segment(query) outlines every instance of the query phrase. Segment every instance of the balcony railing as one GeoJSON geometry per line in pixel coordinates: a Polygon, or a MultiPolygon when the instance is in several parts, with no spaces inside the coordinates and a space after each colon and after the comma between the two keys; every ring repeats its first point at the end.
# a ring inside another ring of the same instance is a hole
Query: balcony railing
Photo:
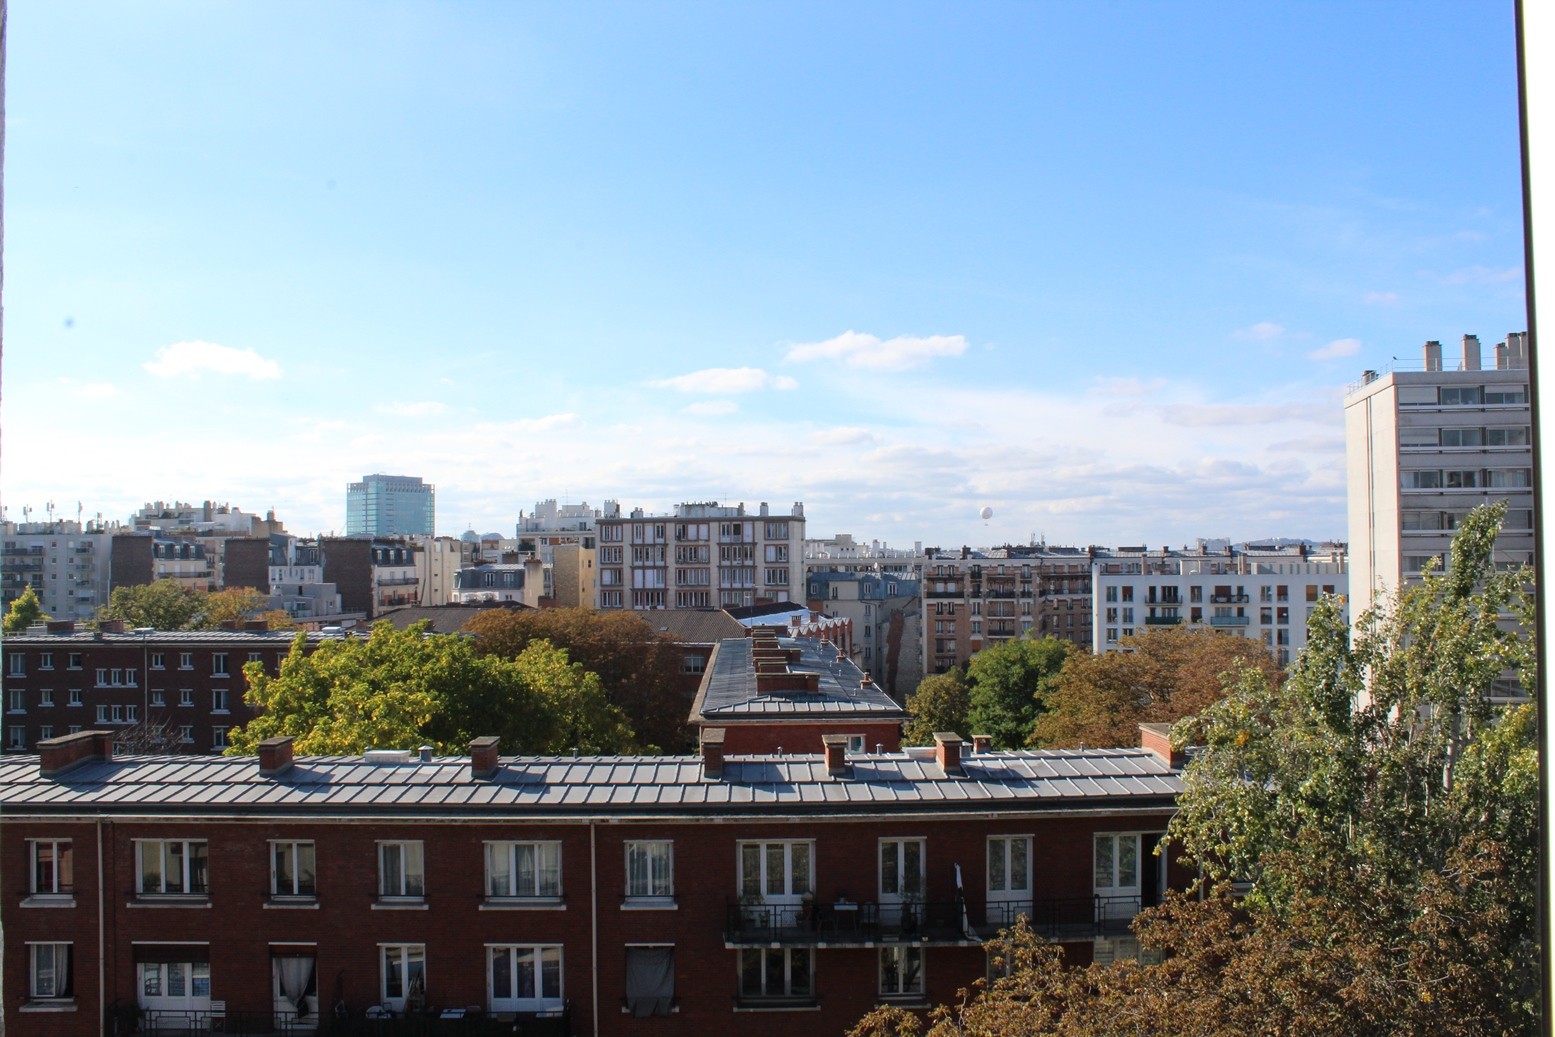
{"type": "Polygon", "coordinates": [[[987,936],[1014,925],[1020,915],[1026,915],[1034,931],[1048,939],[1090,939],[1098,936],[1126,932],[1141,908],[1141,898],[1137,896],[1110,896],[1094,895],[1086,897],[1038,899],[1028,902],[994,902],[987,905],[979,932],[987,936]]]}
{"type": "Polygon", "coordinates": [[[1211,596],[1211,602],[1218,604],[1228,604],[1247,603],[1251,601],[1251,597],[1246,594],[1217,594],[1211,596]]]}
{"type": "Polygon", "coordinates": [[[1179,625],[1182,621],[1182,616],[1147,616],[1145,620],[1146,625],[1164,626],[1167,625],[1179,625]]]}
{"type": "Polygon", "coordinates": [[[229,1009],[214,1001],[212,1009],[196,1010],[148,1009],[120,1002],[107,1010],[111,1034],[136,1033],[166,1035],[204,1035],[212,1033],[251,1035],[280,1035],[328,1033],[350,1037],[492,1037],[520,1032],[537,1037],[561,1037],[572,1032],[571,1005],[549,1012],[487,1013],[479,1008],[430,1006],[421,1010],[391,1012],[378,1005],[344,1005],[324,1021],[315,1013],[299,1017],[295,1011],[264,1009],[229,1009]]]}
{"type": "Polygon", "coordinates": [[[955,901],[935,902],[911,901],[902,903],[838,902],[830,904],[776,905],[730,903],[727,908],[725,942],[732,945],[844,945],[894,941],[954,943],[972,940],[963,930],[963,906],[955,901]]]}
{"type": "Polygon", "coordinates": [[[1209,618],[1211,627],[1234,627],[1249,626],[1251,617],[1243,616],[1213,616],[1209,618]]]}

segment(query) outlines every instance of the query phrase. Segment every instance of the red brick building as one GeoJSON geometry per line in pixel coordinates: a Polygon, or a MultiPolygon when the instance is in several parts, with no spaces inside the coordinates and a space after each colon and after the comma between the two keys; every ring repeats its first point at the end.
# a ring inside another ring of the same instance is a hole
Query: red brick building
{"type": "MultiPolygon", "coordinates": [[[[41,741],[94,727],[122,733],[146,722],[163,727],[179,752],[200,753],[219,752],[225,747],[227,732],[248,722],[255,713],[243,700],[248,686],[241,670],[250,661],[262,662],[267,672],[276,673],[297,635],[293,631],[245,630],[177,631],[125,630],[122,623],[106,623],[98,630],[77,630],[72,622],[49,623],[45,631],[7,636],[2,650],[5,717],[4,748],[7,753],[31,751],[41,741]]],[[[335,635],[309,633],[310,645],[335,635]]]]}
{"type": "Polygon", "coordinates": [[[882,1000],[918,1007],[947,1000],[987,968],[980,939],[1024,913],[1082,962],[1129,951],[1126,923],[1175,876],[1153,852],[1182,784],[1161,732],[1147,732],[1148,749],[993,753],[944,735],[933,749],[854,754],[837,734],[778,756],[733,754],[717,729],[705,729],[700,757],[500,758],[495,739],[477,739],[468,758],[433,758],[408,751],[292,760],[290,740],[272,739],[257,758],[112,757],[110,732],[80,731],[0,762],[0,871],[12,877],[5,889],[4,1030],[13,1037],[197,1027],[318,1029],[321,1017],[464,1012],[489,1018],[550,1018],[559,1032],[588,1035],[840,1033],[882,1000]]]}

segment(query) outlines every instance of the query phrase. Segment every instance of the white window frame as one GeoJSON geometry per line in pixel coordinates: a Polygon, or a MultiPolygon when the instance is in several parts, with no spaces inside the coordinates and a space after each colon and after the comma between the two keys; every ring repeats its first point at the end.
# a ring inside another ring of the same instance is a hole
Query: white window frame
{"type": "Polygon", "coordinates": [[[29,894],[34,897],[71,897],[73,893],[73,864],[72,839],[29,839],[29,894]],[[45,856],[49,861],[48,866],[50,873],[45,880],[42,873],[45,856]]]}
{"type": "Polygon", "coordinates": [[[229,689],[225,687],[212,688],[212,714],[226,714],[230,712],[229,706],[230,698],[229,689]]]}
{"type": "Polygon", "coordinates": [[[486,971],[489,1011],[494,1012],[529,1012],[548,1013],[560,1011],[565,1005],[563,951],[562,944],[487,944],[486,971]],[[499,993],[497,970],[499,961],[505,960],[509,988],[499,993]],[[531,996],[520,996],[522,974],[529,971],[529,988],[531,996]]]}
{"type": "Polygon", "coordinates": [[[425,862],[424,843],[419,840],[387,840],[377,842],[379,900],[389,901],[420,901],[425,899],[425,862]],[[394,861],[394,869],[390,869],[390,861],[394,861]]]}
{"type": "Polygon", "coordinates": [[[68,1002],[74,1000],[73,973],[73,943],[66,941],[51,942],[32,942],[28,944],[28,997],[30,1001],[68,1002]]]}
{"type": "Polygon", "coordinates": [[[740,949],[737,959],[739,998],[747,1002],[780,1001],[813,1003],[816,997],[815,969],[817,957],[812,946],[777,946],[773,947],[745,947],[740,949]],[[768,983],[767,958],[774,955],[782,956],[783,976],[782,989],[772,989],[768,983]],[[808,961],[808,989],[794,990],[795,960],[801,957],[808,961]],[[755,963],[755,975],[758,981],[754,989],[746,985],[747,963],[755,963]]]}
{"type": "Polygon", "coordinates": [[[924,948],[916,944],[896,943],[880,946],[878,950],[878,967],[879,997],[888,1000],[917,1001],[923,999],[925,991],[924,970],[926,956],[924,948]]]}
{"type": "Polygon", "coordinates": [[[315,900],[317,893],[316,843],[312,840],[270,840],[270,895],[275,899],[315,900]],[[305,868],[312,878],[305,883],[302,876],[305,868]],[[289,878],[283,876],[283,861],[290,872],[289,878]]]}
{"type": "Polygon", "coordinates": [[[486,841],[484,854],[487,898],[494,900],[538,900],[559,901],[563,895],[561,845],[559,841],[537,840],[517,840],[513,841],[486,841]],[[528,857],[527,877],[521,866],[528,857]]]}
{"type": "Polygon", "coordinates": [[[755,896],[762,904],[799,904],[806,893],[813,893],[815,885],[815,865],[814,840],[742,840],[737,843],[737,880],[742,896],[755,896]],[[781,847],[780,880],[775,883],[771,870],[773,862],[772,851],[781,847]],[[747,875],[749,850],[755,850],[756,875],[747,875]],[[805,875],[796,875],[796,856],[804,859],[805,875]],[[803,847],[803,854],[796,854],[795,849],[803,847]],[[772,889],[775,884],[780,885],[781,889],[772,889]]]}
{"type": "Polygon", "coordinates": [[[1015,914],[1023,909],[1029,913],[1032,894],[1032,839],[1030,835],[1012,835],[990,835],[987,840],[985,880],[990,925],[1004,916],[1012,923],[1015,914]]]}
{"type": "Polygon", "coordinates": [[[135,844],[135,882],[136,894],[143,897],[176,896],[206,898],[209,893],[209,860],[207,839],[136,839],[135,844]],[[182,848],[178,856],[177,889],[169,889],[170,849],[175,846],[182,848]],[[148,854],[154,854],[158,870],[157,881],[158,888],[150,889],[146,888],[148,854]],[[197,873],[193,863],[197,855],[205,864],[198,871],[205,884],[200,889],[192,888],[197,873]]]}
{"type": "Polygon", "coordinates": [[[624,845],[625,897],[629,903],[649,903],[672,904],[674,900],[673,840],[627,840],[624,845]],[[641,868],[638,875],[634,875],[634,860],[641,861],[641,868]]]}
{"type": "Polygon", "coordinates": [[[404,1011],[412,991],[417,985],[418,975],[420,980],[420,988],[424,996],[426,988],[426,945],[422,943],[380,944],[380,1003],[398,1013],[404,1011]],[[391,964],[398,965],[398,989],[396,993],[391,993],[391,964]]]}
{"type": "Polygon", "coordinates": [[[893,926],[899,924],[902,916],[902,905],[906,903],[922,904],[926,898],[926,839],[922,837],[886,837],[879,840],[876,858],[878,877],[877,883],[881,924],[893,926]],[[917,866],[916,884],[910,877],[910,863],[915,855],[917,866]]]}
{"type": "Polygon", "coordinates": [[[228,661],[228,653],[222,652],[217,653],[212,653],[212,677],[229,677],[230,673],[228,661]]]}

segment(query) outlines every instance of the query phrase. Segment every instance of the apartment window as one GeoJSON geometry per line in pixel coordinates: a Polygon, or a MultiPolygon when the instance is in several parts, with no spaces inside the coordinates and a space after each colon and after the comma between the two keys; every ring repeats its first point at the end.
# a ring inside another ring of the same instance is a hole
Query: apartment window
{"type": "Polygon", "coordinates": [[[29,998],[36,1000],[63,1000],[73,997],[72,972],[72,943],[34,943],[29,946],[29,998]]]}
{"type": "Polygon", "coordinates": [[[396,1012],[404,1012],[408,1000],[414,999],[425,1002],[425,944],[385,944],[380,946],[381,956],[381,1002],[396,1012]]]}
{"type": "Polygon", "coordinates": [[[898,998],[920,996],[924,993],[923,978],[923,949],[917,946],[907,945],[882,946],[879,950],[879,993],[884,998],[898,998]]]}
{"type": "Polygon", "coordinates": [[[1485,446],[1529,446],[1529,431],[1527,427],[1522,427],[1491,428],[1485,430],[1485,446]]]}
{"type": "Polygon", "coordinates": [[[491,1012],[546,1011],[562,1008],[563,1004],[562,969],[562,948],[558,945],[497,945],[488,947],[491,1012]]]}
{"type": "Polygon", "coordinates": [[[40,653],[39,666],[39,670],[52,670],[54,667],[52,651],[40,653]]]}
{"type": "Polygon", "coordinates": [[[1273,621],[1273,607],[1260,607],[1260,623],[1264,625],[1270,625],[1273,621]]]}
{"type": "Polygon", "coordinates": [[[229,712],[229,689],[225,688],[217,688],[212,690],[212,712],[217,713],[224,714],[229,712]]]}
{"type": "Polygon", "coordinates": [[[40,697],[39,703],[40,707],[52,707],[54,704],[54,698],[52,689],[40,689],[39,695],[40,697]]]}
{"type": "Polygon", "coordinates": [[[1014,923],[1017,913],[1030,910],[1031,877],[1030,872],[1030,838],[1026,836],[994,836],[987,840],[987,919],[990,924],[1007,925],[1014,923]]]}
{"type": "Polygon", "coordinates": [[[161,689],[152,689],[150,692],[150,702],[152,706],[160,707],[165,706],[165,692],[161,689]]]}
{"type": "Polygon", "coordinates": [[[29,840],[30,880],[29,892],[35,896],[55,896],[68,895],[73,892],[73,861],[71,840],[60,840],[41,839],[29,840]]]}
{"type": "Polygon", "coordinates": [[[137,895],[207,895],[207,843],[203,840],[136,840],[137,869],[137,895]]]}
{"type": "Polygon", "coordinates": [[[139,719],[139,705],[130,704],[125,707],[126,711],[126,723],[137,723],[139,719]]]}
{"type": "Polygon", "coordinates": [[[1122,611],[1122,622],[1125,624],[1130,624],[1134,622],[1134,609],[1131,607],[1125,607],[1122,611]]]}
{"type": "Polygon", "coordinates": [[[1105,638],[1108,643],[1115,643],[1118,639],[1118,627],[1107,627],[1106,630],[1105,638]]]}
{"type": "Polygon", "coordinates": [[[742,999],[757,1000],[808,1000],[814,998],[813,951],[810,947],[744,948],[740,951],[740,995],[742,999]]]}
{"type": "Polygon", "coordinates": [[[1115,586],[1107,586],[1105,589],[1105,602],[1116,602],[1118,599],[1118,588],[1115,586]]]}
{"type": "Polygon", "coordinates": [[[225,726],[213,726],[212,731],[212,750],[219,752],[225,750],[229,745],[227,737],[229,728],[225,726]]]}
{"type": "Polygon", "coordinates": [[[124,710],[122,704],[114,704],[110,706],[111,722],[117,724],[121,724],[125,722],[124,715],[124,710]]]}
{"type": "Polygon", "coordinates": [[[879,844],[879,893],[882,904],[891,901],[922,901],[924,893],[925,840],[921,838],[906,839],[882,839],[879,844]]]}
{"type": "Polygon", "coordinates": [[[96,704],[96,722],[102,724],[108,723],[108,706],[105,704],[96,704]]]}
{"type": "Polygon", "coordinates": [[[271,895],[280,898],[314,898],[316,894],[316,851],[314,841],[273,841],[271,845],[271,895]]]}
{"type": "Polygon", "coordinates": [[[165,654],[161,652],[150,653],[150,660],[149,665],[151,669],[161,670],[165,668],[165,654]]]}
{"type": "Polygon", "coordinates": [[[67,691],[67,706],[83,706],[82,692],[81,689],[72,688],[67,691]]]}
{"type": "Polygon", "coordinates": [[[1094,837],[1094,888],[1097,895],[1106,895],[1122,892],[1137,892],[1139,885],[1139,837],[1134,834],[1125,835],[1099,834],[1094,837]]]}
{"type": "Polygon", "coordinates": [[[419,899],[424,897],[424,860],[423,845],[421,841],[379,842],[379,896],[386,899],[419,899]]]}
{"type": "Polygon", "coordinates": [[[666,1016],[671,1013],[674,1000],[674,947],[670,945],[628,945],[626,949],[626,1008],[635,1017],[666,1016]]]}
{"type": "Polygon", "coordinates": [[[67,668],[74,670],[78,670],[82,669],[82,653],[76,652],[72,652],[67,654],[67,668]]]}
{"type": "Polygon", "coordinates": [[[561,844],[557,842],[487,842],[486,849],[487,896],[494,898],[544,898],[559,899],[561,895],[561,844]]]}
{"type": "Polygon", "coordinates": [[[13,750],[26,750],[26,726],[16,725],[8,727],[7,738],[7,748],[13,750]]]}
{"type": "Polygon", "coordinates": [[[688,674],[700,674],[704,672],[706,660],[701,655],[695,654],[683,655],[682,666],[682,672],[688,674]]]}
{"type": "Polygon", "coordinates": [[[1273,598],[1273,588],[1269,585],[1264,585],[1259,588],[1260,592],[1260,602],[1272,602],[1273,598]]]}
{"type": "Polygon", "coordinates": [[[1442,473],[1438,470],[1417,470],[1401,472],[1401,489],[1439,489],[1442,485],[1442,473]]]}
{"type": "Polygon", "coordinates": [[[193,689],[180,689],[179,696],[179,706],[193,706],[193,689]]]}
{"type": "Polygon", "coordinates": [[[229,676],[228,653],[213,653],[212,658],[212,676],[229,676]]]}
{"type": "Polygon", "coordinates": [[[626,896],[629,900],[670,900],[674,897],[673,874],[673,842],[666,840],[630,841],[625,844],[626,896]]]}
{"type": "Polygon", "coordinates": [[[804,894],[813,892],[812,860],[813,841],[796,841],[740,843],[741,894],[764,903],[798,902],[804,894]]]}
{"type": "Polygon", "coordinates": [[[1485,387],[1483,397],[1483,403],[1487,405],[1522,405],[1528,403],[1526,387],[1505,388],[1485,387]]]}
{"type": "Polygon", "coordinates": [[[25,693],[23,689],[13,689],[9,690],[7,698],[8,706],[8,712],[13,713],[26,713],[25,700],[25,693]]]}
{"type": "Polygon", "coordinates": [[[9,653],[8,661],[7,676],[25,676],[24,653],[9,653]]]}
{"type": "Polygon", "coordinates": [[[1477,428],[1445,428],[1440,430],[1439,439],[1441,447],[1462,447],[1479,446],[1483,444],[1485,430],[1477,428]]]}
{"type": "Polygon", "coordinates": [[[192,744],[194,740],[193,730],[193,725],[181,725],[179,729],[180,742],[184,744],[192,744]]]}
{"type": "Polygon", "coordinates": [[[99,667],[96,671],[96,684],[100,687],[108,686],[108,669],[99,667]]]}
{"type": "Polygon", "coordinates": [[[40,740],[47,740],[54,737],[54,727],[50,724],[45,724],[40,726],[39,733],[40,740]]]}

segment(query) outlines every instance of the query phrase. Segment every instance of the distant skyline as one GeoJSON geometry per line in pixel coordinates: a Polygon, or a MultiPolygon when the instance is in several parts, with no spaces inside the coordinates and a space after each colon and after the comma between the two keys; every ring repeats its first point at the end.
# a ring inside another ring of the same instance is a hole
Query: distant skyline
{"type": "Polygon", "coordinates": [[[1345,539],[1342,392],[1365,369],[1417,363],[1422,341],[1478,334],[1487,347],[1525,326],[1513,5],[1092,4],[249,4],[17,5],[7,27],[3,459],[0,498],[17,521],[23,505],[123,519],[147,500],[220,500],[307,533],[345,530],[346,484],[380,471],[436,484],[438,533],[505,532],[540,499],[666,512],[682,501],[805,503],[809,533],[941,546],[1011,543],[1183,545],[1196,537],[1345,539]]]}

